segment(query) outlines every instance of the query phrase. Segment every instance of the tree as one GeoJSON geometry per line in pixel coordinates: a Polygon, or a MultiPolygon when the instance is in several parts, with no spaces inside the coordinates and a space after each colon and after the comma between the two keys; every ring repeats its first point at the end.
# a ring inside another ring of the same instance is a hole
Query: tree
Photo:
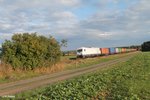
{"type": "Polygon", "coordinates": [[[56,38],[50,37],[49,38],[42,36],[37,36],[36,33],[30,33],[32,34],[26,33],[22,33],[24,34],[16,34],[12,36],[12,40],[6,40],[2,45],[2,60],[6,63],[8,63],[12,65],[13,69],[19,68],[24,70],[31,69],[35,69],[33,68],[44,66],[44,67],[49,66],[54,64],[60,60],[61,53],[59,43],[54,39],[56,38]]]}
{"type": "MultiPolygon", "coordinates": [[[[61,42],[60,46],[63,47],[67,47],[67,42],[69,42],[65,39],[62,39],[61,42]]],[[[64,51],[62,52],[63,56],[65,56],[65,52],[64,51]]],[[[68,54],[69,56],[69,51],[68,54]]]]}
{"type": "Polygon", "coordinates": [[[142,51],[150,51],[150,41],[146,41],[148,42],[144,42],[141,47],[142,47],[142,51]]]}
{"type": "Polygon", "coordinates": [[[67,47],[67,42],[69,42],[65,39],[62,39],[61,41],[61,45],[60,43],[61,47],[67,47]]]}

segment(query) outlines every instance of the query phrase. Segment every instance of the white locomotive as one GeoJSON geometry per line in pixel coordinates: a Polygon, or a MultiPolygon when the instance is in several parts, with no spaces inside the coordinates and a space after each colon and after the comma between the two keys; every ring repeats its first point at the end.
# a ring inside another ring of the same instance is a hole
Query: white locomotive
{"type": "Polygon", "coordinates": [[[77,51],[77,57],[83,58],[87,57],[91,57],[100,56],[101,54],[100,48],[88,47],[80,47],[82,48],[78,48],[77,51]]]}

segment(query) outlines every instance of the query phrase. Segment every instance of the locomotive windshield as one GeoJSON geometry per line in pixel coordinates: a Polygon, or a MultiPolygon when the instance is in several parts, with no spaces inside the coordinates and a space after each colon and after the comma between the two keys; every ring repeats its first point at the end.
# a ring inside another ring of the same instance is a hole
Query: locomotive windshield
{"type": "Polygon", "coordinates": [[[78,53],[82,52],[82,49],[78,49],[77,52],[80,52],[78,53]]]}

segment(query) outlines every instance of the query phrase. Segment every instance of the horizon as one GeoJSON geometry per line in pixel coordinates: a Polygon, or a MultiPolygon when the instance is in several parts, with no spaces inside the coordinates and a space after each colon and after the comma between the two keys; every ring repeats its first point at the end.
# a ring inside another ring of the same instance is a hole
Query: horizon
{"type": "Polygon", "coordinates": [[[6,39],[10,40],[12,35],[15,33],[32,33],[36,32],[40,35],[48,36],[51,35],[59,41],[62,39],[68,40],[68,44],[67,48],[62,48],[65,50],[74,50],[80,47],[118,47],[136,45],[140,45],[144,42],[150,40],[150,17],[149,10],[150,12],[149,0],[118,0],[31,0],[33,1],[25,0],[15,0],[11,1],[7,0],[0,0],[0,10],[1,14],[0,19],[0,46],[6,39]]]}

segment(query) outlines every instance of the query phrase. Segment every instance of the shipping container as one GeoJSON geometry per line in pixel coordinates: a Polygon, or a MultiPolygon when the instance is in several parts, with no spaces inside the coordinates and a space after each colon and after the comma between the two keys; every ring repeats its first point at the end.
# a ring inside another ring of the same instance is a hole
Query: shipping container
{"type": "Polygon", "coordinates": [[[127,48],[125,48],[125,52],[127,52],[127,48]]]}
{"type": "Polygon", "coordinates": [[[122,48],[118,48],[119,53],[122,53],[122,48]]]}
{"type": "Polygon", "coordinates": [[[116,53],[121,53],[122,51],[122,49],[120,48],[114,48],[116,49],[116,53]]]}
{"type": "Polygon", "coordinates": [[[116,52],[115,48],[111,47],[113,48],[109,48],[109,53],[111,54],[115,54],[116,52]]]}
{"type": "Polygon", "coordinates": [[[130,52],[130,49],[128,48],[126,48],[126,52],[130,52]]]}
{"type": "Polygon", "coordinates": [[[115,48],[115,53],[119,53],[119,49],[117,48],[115,48]]]}
{"type": "Polygon", "coordinates": [[[126,52],[126,48],[121,48],[122,50],[121,49],[122,53],[124,53],[126,52]]]}
{"type": "Polygon", "coordinates": [[[137,51],[137,49],[131,49],[131,51],[137,51]]]}
{"type": "Polygon", "coordinates": [[[100,48],[101,54],[104,55],[108,55],[109,53],[109,48],[100,48]]]}

